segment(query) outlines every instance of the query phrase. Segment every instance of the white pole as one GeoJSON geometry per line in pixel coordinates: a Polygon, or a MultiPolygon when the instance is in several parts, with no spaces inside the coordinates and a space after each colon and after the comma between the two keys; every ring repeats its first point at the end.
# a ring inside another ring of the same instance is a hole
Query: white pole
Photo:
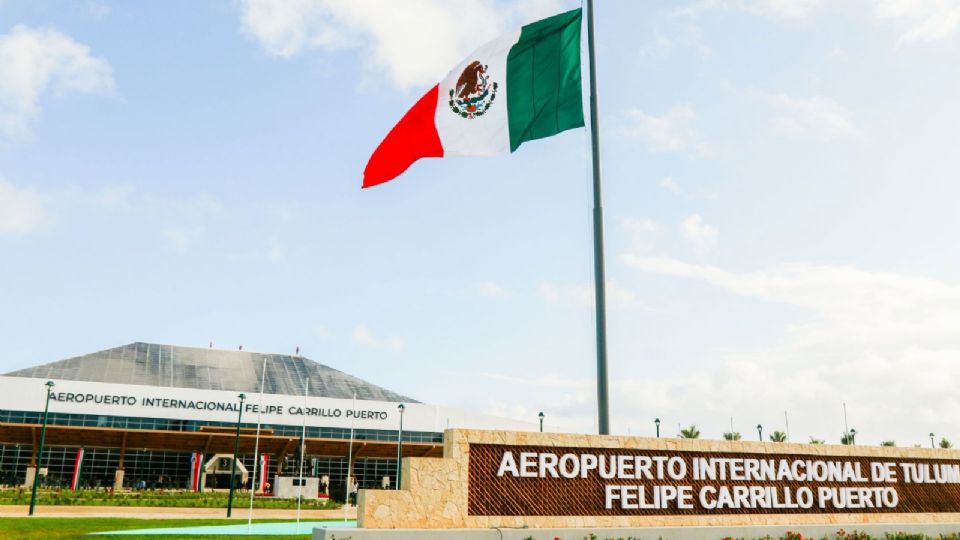
{"type": "Polygon", "coordinates": [[[788,415],[787,411],[784,411],[785,422],[786,436],[786,437],[789,442],[790,434],[788,415]]]}
{"type": "Polygon", "coordinates": [[[843,402],[843,409],[844,431],[844,437],[848,437],[849,435],[849,430],[847,416],[847,407],[845,402],[843,402]]]}
{"type": "Polygon", "coordinates": [[[300,533],[300,521],[302,494],[304,481],[303,474],[303,467],[305,459],[305,437],[306,417],[307,399],[309,384],[309,378],[307,378],[305,383],[304,400],[304,409],[303,416],[300,457],[299,478],[299,485],[297,505],[296,532],[300,533]]]}
{"type": "Polygon", "coordinates": [[[251,484],[248,517],[248,535],[252,534],[252,513],[254,498],[254,494],[257,488],[257,473],[260,468],[259,443],[259,438],[261,426],[261,421],[263,405],[263,399],[265,380],[266,357],[264,357],[260,385],[260,392],[258,406],[257,425],[256,432],[254,458],[254,469],[251,484]]]}
{"type": "Polygon", "coordinates": [[[348,462],[347,479],[345,491],[345,502],[343,506],[344,510],[344,522],[346,525],[347,519],[347,508],[349,501],[350,486],[352,477],[352,450],[354,435],[354,425],[356,406],[356,394],[354,391],[353,396],[353,408],[354,414],[351,415],[351,421],[350,438],[348,454],[348,462]]]}

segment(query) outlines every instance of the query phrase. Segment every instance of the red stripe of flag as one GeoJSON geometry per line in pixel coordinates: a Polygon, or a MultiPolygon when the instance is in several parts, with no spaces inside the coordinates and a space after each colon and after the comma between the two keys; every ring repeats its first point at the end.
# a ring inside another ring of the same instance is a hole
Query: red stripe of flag
{"type": "Polygon", "coordinates": [[[439,89],[437,84],[425,94],[403,117],[391,130],[373,153],[364,171],[363,189],[389,181],[401,174],[417,160],[427,157],[443,157],[444,151],[434,120],[438,101],[439,89]]]}
{"type": "Polygon", "coordinates": [[[84,452],[82,448],[78,448],[76,453],[74,469],[71,482],[71,490],[76,491],[77,488],[81,470],[81,466],[84,452]]]}
{"type": "Polygon", "coordinates": [[[268,468],[269,460],[269,455],[263,453],[261,461],[261,471],[259,491],[262,493],[266,491],[267,477],[268,468]]]}

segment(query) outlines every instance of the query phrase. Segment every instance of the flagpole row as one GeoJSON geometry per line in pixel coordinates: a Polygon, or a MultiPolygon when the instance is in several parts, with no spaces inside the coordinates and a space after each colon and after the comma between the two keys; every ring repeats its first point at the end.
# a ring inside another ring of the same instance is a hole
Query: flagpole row
{"type": "Polygon", "coordinates": [[[594,41],[594,21],[593,0],[586,0],[589,73],[590,136],[591,140],[593,189],[593,231],[596,323],[598,432],[602,435],[609,434],[609,408],[607,362],[605,280],[603,217],[601,186],[600,150],[595,46],[594,41]]]}

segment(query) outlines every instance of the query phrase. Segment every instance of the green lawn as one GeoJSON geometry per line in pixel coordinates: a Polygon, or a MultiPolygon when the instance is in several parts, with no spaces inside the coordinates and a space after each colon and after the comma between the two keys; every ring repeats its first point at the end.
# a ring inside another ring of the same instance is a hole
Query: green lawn
{"type": "MultiPolygon", "coordinates": [[[[212,492],[196,493],[180,491],[156,491],[152,490],[110,493],[106,491],[90,490],[75,491],[56,489],[42,489],[38,491],[37,505],[73,506],[130,506],[163,507],[218,508],[227,508],[228,492],[212,492]]],[[[24,505],[29,504],[31,494],[29,490],[17,489],[0,490],[0,505],[24,505]]],[[[269,508],[292,509],[297,507],[297,499],[281,499],[263,496],[254,498],[254,508],[269,508]]],[[[303,499],[302,508],[306,510],[341,508],[340,504],[328,499],[303,499]]],[[[247,506],[249,499],[249,492],[236,494],[235,503],[239,506],[247,506]]]]}
{"type": "MultiPolygon", "coordinates": [[[[62,518],[27,517],[23,518],[0,518],[0,538],[5,540],[20,539],[68,539],[85,538],[91,540],[96,538],[122,540],[172,540],[184,538],[218,540],[235,539],[236,536],[137,536],[85,537],[86,533],[131,529],[239,524],[246,523],[241,520],[213,519],[148,519],[126,518],[62,518]]],[[[242,536],[246,538],[268,540],[303,540],[309,538],[311,530],[299,536],[242,536]]],[[[253,520],[257,523],[289,520],[253,520]]]]}

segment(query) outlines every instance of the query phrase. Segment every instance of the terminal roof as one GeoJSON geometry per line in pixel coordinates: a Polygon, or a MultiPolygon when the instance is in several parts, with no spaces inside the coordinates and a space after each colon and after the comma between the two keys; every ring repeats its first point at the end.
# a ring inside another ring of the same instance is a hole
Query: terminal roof
{"type": "Polygon", "coordinates": [[[302,356],[204,348],[198,348],[137,342],[126,345],[8,373],[7,376],[185,388],[208,390],[221,390],[259,393],[262,367],[266,361],[264,392],[269,394],[302,395],[308,378],[310,396],[350,399],[356,394],[356,399],[416,403],[417,401],[302,356]]]}

